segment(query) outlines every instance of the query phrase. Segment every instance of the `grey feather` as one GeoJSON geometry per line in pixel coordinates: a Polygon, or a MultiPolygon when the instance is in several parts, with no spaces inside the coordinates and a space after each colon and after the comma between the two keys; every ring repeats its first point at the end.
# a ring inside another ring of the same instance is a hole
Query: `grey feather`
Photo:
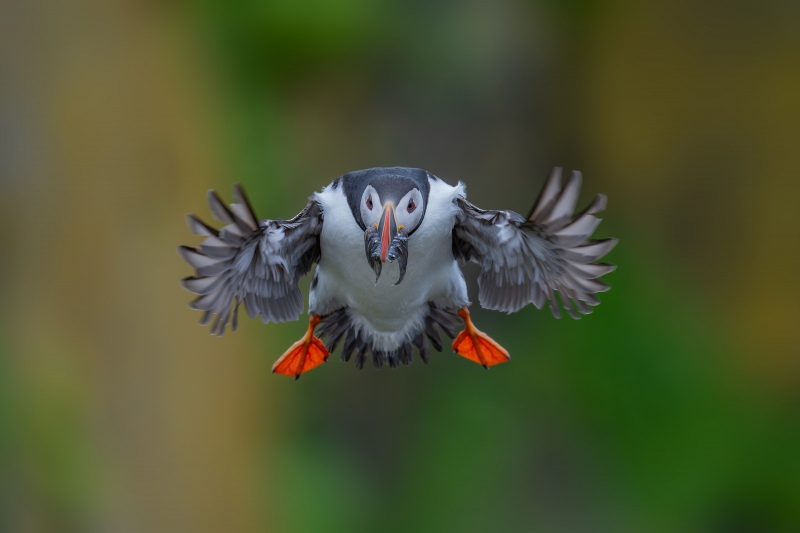
{"type": "Polygon", "coordinates": [[[289,221],[279,220],[258,221],[242,188],[237,185],[234,190],[235,203],[228,208],[213,190],[208,193],[209,205],[214,218],[226,224],[219,232],[193,215],[187,215],[187,222],[194,233],[206,237],[199,249],[182,246],[178,249],[180,254],[196,271],[196,275],[182,280],[184,288],[201,295],[190,303],[191,307],[205,311],[202,323],[208,323],[212,315],[217,315],[211,326],[211,334],[222,335],[231,320],[234,331],[238,326],[238,306],[243,303],[250,318],[261,317],[264,322],[278,322],[296,320],[303,311],[303,298],[297,282],[320,258],[319,239],[323,221],[322,207],[314,200],[310,200],[302,212],[289,221]]]}
{"type": "Polygon", "coordinates": [[[217,236],[218,234],[216,229],[208,225],[203,222],[193,214],[187,214],[186,216],[188,225],[191,231],[196,235],[203,236],[217,236]]]}
{"type": "Polygon", "coordinates": [[[563,252],[564,257],[571,261],[594,261],[604,256],[618,243],[618,239],[602,239],[604,240],[593,241],[588,244],[570,248],[563,252]]]}
{"type": "Polygon", "coordinates": [[[416,335],[412,343],[416,346],[420,356],[424,363],[427,364],[429,361],[429,354],[428,345],[422,332],[421,332],[416,335]]]}
{"type": "Polygon", "coordinates": [[[258,222],[250,203],[241,185],[239,184],[234,185],[234,190],[233,194],[237,204],[234,204],[242,207],[243,213],[242,219],[252,226],[253,231],[257,228],[258,222]]]}
{"type": "Polygon", "coordinates": [[[600,212],[606,207],[606,197],[600,194],[581,214],[573,215],[582,180],[580,172],[574,172],[562,190],[560,169],[554,169],[526,220],[513,211],[489,211],[480,209],[461,198],[454,200],[460,210],[453,234],[453,252],[460,262],[472,261],[481,266],[482,271],[478,279],[480,304],[486,308],[512,313],[532,302],[539,309],[549,300],[552,313],[557,317],[562,316],[555,295],[562,299],[562,305],[573,318],[591,312],[591,307],[599,303],[595,293],[607,291],[610,287],[598,279],[616,268],[612,265],[596,262],[616,245],[617,239],[589,240],[601,220],[593,215],[600,212]]]}
{"type": "Polygon", "coordinates": [[[552,223],[566,217],[571,217],[574,211],[576,205],[582,182],[582,175],[577,171],[572,173],[566,185],[548,215],[542,219],[544,223],[552,223]]]}
{"type": "Polygon", "coordinates": [[[349,308],[343,307],[322,317],[315,333],[321,338],[325,339],[329,352],[333,353],[340,340],[344,338],[341,356],[342,361],[349,361],[353,353],[356,353],[355,363],[358,368],[362,368],[368,355],[372,355],[373,365],[379,369],[385,364],[394,369],[401,364],[406,365],[411,364],[415,347],[424,363],[429,362],[429,350],[425,335],[427,334],[431,343],[437,351],[441,351],[442,344],[438,329],[441,328],[450,338],[455,337],[455,326],[461,321],[453,310],[441,309],[428,302],[427,314],[418,330],[410,332],[408,338],[395,349],[387,350],[374,344],[375,340],[361,329],[358,318],[349,308]]]}
{"type": "Polygon", "coordinates": [[[355,328],[350,328],[345,339],[343,347],[341,353],[341,359],[346,362],[350,360],[352,354],[356,347],[357,336],[355,328]]]}
{"type": "Polygon", "coordinates": [[[220,198],[214,189],[207,191],[207,200],[212,214],[216,220],[223,223],[230,224],[234,224],[234,219],[233,215],[220,198]]]}
{"type": "Polygon", "coordinates": [[[204,243],[200,247],[201,252],[210,258],[223,260],[232,259],[237,253],[237,248],[230,246],[211,246],[204,243]]]}
{"type": "Polygon", "coordinates": [[[187,290],[196,294],[202,295],[207,294],[217,288],[223,280],[217,277],[202,277],[198,278],[192,277],[186,277],[181,282],[183,287],[187,290]]]}
{"type": "Polygon", "coordinates": [[[178,251],[182,258],[193,267],[198,268],[215,264],[214,260],[197,251],[196,249],[185,246],[179,246],[178,251]]]}
{"type": "Polygon", "coordinates": [[[425,333],[430,341],[435,350],[441,352],[443,347],[440,335],[438,330],[433,322],[427,322],[425,328],[425,333]]]}
{"type": "Polygon", "coordinates": [[[562,169],[556,166],[551,173],[537,200],[527,218],[529,220],[534,220],[541,215],[543,211],[553,203],[561,189],[561,183],[562,169]]]}

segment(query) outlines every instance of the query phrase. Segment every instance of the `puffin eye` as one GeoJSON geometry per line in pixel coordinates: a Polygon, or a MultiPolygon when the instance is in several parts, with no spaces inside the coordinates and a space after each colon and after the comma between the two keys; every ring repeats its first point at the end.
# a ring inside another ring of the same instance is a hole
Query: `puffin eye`
{"type": "Polygon", "coordinates": [[[410,199],[408,204],[407,207],[407,212],[409,213],[413,212],[416,207],[416,205],[413,199],[410,199]]]}
{"type": "Polygon", "coordinates": [[[371,211],[373,208],[373,202],[371,196],[368,196],[367,200],[366,201],[366,205],[371,211]]]}

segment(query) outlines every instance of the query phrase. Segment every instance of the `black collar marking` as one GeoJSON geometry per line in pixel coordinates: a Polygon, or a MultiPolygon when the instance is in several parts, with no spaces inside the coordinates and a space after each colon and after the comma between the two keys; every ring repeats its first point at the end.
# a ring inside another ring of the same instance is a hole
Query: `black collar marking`
{"type": "Polygon", "coordinates": [[[423,199],[423,213],[417,226],[408,235],[412,235],[421,224],[426,212],[430,187],[428,179],[430,175],[427,171],[415,168],[399,167],[378,167],[347,173],[336,180],[341,182],[350,208],[354,218],[362,230],[367,230],[361,216],[360,202],[364,191],[368,185],[372,185],[378,193],[382,201],[391,201],[396,205],[409,190],[416,188],[421,192],[423,199]]]}

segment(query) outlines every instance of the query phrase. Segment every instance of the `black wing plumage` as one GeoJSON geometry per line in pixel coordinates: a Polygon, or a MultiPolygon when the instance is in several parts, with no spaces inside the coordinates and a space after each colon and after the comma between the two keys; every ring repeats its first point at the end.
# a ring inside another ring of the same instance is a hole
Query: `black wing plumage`
{"type": "Polygon", "coordinates": [[[606,196],[598,195],[587,209],[577,215],[573,214],[583,178],[579,172],[574,172],[562,190],[561,183],[561,168],[556,168],[551,174],[529,216],[525,218],[514,211],[481,210],[460,197],[456,202],[461,209],[453,234],[453,253],[460,262],[471,261],[480,265],[482,269],[479,279],[479,300],[482,307],[512,313],[532,302],[539,309],[548,299],[554,316],[560,319],[561,313],[554,294],[559,293],[562,305],[573,318],[580,318],[579,313],[588,315],[599,302],[596,294],[610,288],[598,278],[615,269],[614,265],[596,262],[616,245],[618,239],[589,240],[601,219],[593,216],[606,208],[606,196]]]}
{"type": "Polygon", "coordinates": [[[290,220],[264,220],[259,222],[241,186],[237,185],[233,188],[236,202],[227,207],[213,189],[208,192],[208,201],[213,217],[226,225],[218,230],[206,224],[193,214],[187,215],[188,226],[194,234],[206,237],[198,249],[181,245],[178,250],[181,256],[196,269],[196,275],[182,280],[184,288],[199,295],[189,306],[205,312],[200,323],[205,325],[216,315],[211,327],[211,334],[222,335],[228,323],[232,321],[232,330],[237,330],[239,305],[243,302],[250,318],[260,316],[263,322],[280,322],[296,320],[303,311],[303,297],[297,283],[320,258],[319,236],[322,228],[323,217],[321,207],[313,198],[300,213],[290,220]]]}

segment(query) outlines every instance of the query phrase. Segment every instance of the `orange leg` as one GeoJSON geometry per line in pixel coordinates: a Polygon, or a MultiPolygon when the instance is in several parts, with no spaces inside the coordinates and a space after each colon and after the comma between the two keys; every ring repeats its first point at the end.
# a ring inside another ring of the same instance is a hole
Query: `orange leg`
{"type": "Polygon", "coordinates": [[[292,345],[273,365],[272,372],[294,377],[298,380],[301,374],[314,368],[328,360],[329,353],[320,339],[314,336],[314,330],[321,320],[320,316],[316,315],[311,315],[308,329],[304,337],[292,345]]]}
{"type": "Polygon", "coordinates": [[[485,368],[508,361],[511,358],[506,350],[487,335],[477,329],[471,321],[468,309],[464,306],[458,313],[465,323],[465,329],[461,331],[452,344],[453,350],[460,355],[468,359],[480,364],[485,368]]]}

